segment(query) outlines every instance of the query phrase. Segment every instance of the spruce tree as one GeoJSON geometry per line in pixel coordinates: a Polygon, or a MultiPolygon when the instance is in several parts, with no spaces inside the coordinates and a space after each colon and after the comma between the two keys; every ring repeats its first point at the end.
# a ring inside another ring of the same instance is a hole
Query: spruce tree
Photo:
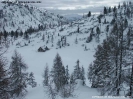
{"type": "Polygon", "coordinates": [[[91,42],[93,38],[92,39],[92,34],[91,32],[89,37],[87,37],[86,43],[87,43],[91,42]]]}
{"type": "Polygon", "coordinates": [[[108,12],[111,13],[112,9],[111,11],[111,7],[109,7],[108,12]]]}
{"type": "Polygon", "coordinates": [[[130,95],[132,99],[133,97],[133,63],[132,65],[132,69],[131,67],[132,70],[131,71],[130,82],[129,95],[129,97],[130,95]]]}
{"type": "Polygon", "coordinates": [[[14,35],[14,31],[11,31],[11,37],[15,36],[14,35]]]}
{"type": "Polygon", "coordinates": [[[79,34],[80,30],[79,25],[78,26],[77,31],[79,34]]]}
{"type": "Polygon", "coordinates": [[[48,86],[49,82],[49,69],[47,63],[46,65],[43,76],[44,80],[43,81],[43,86],[48,86]]]}
{"type": "Polygon", "coordinates": [[[106,30],[106,37],[108,37],[109,27],[109,25],[107,25],[106,30]]]}
{"type": "Polygon", "coordinates": [[[79,60],[76,61],[76,66],[74,68],[74,79],[76,80],[77,79],[81,79],[81,69],[79,65],[79,60]]]}
{"type": "Polygon", "coordinates": [[[8,34],[5,30],[4,33],[4,37],[6,42],[7,40],[7,38],[8,34]]]}
{"type": "Polygon", "coordinates": [[[54,39],[53,35],[52,34],[51,41],[53,44],[54,39]]]}
{"type": "Polygon", "coordinates": [[[25,94],[26,90],[26,85],[27,87],[26,82],[26,81],[28,77],[26,76],[28,76],[26,70],[27,70],[27,66],[24,62],[20,54],[19,54],[15,49],[14,54],[12,57],[12,61],[10,65],[10,69],[11,77],[12,81],[13,81],[11,85],[11,89],[14,91],[12,91],[12,95],[18,96],[17,97],[22,95],[25,94]]]}
{"type": "Polygon", "coordinates": [[[104,7],[104,14],[107,14],[107,9],[108,8],[104,7]]]}
{"type": "Polygon", "coordinates": [[[96,29],[97,34],[96,37],[96,42],[99,42],[100,40],[99,36],[100,34],[100,30],[98,26],[96,29]]]}
{"type": "Polygon", "coordinates": [[[70,77],[70,84],[74,84],[75,83],[74,74],[73,72],[70,77]]]}
{"type": "Polygon", "coordinates": [[[76,36],[75,43],[76,44],[78,44],[78,40],[76,36]]]}
{"type": "Polygon", "coordinates": [[[9,76],[7,70],[5,68],[7,59],[6,62],[2,56],[0,56],[0,98],[3,99],[10,99],[11,98],[10,95],[10,87],[9,76]]]}
{"type": "Polygon", "coordinates": [[[37,83],[35,81],[34,73],[32,71],[29,75],[28,79],[28,83],[32,88],[35,87],[36,87],[37,83]]]}
{"type": "Polygon", "coordinates": [[[45,35],[43,33],[42,39],[44,43],[45,40],[45,35]]]}
{"type": "Polygon", "coordinates": [[[127,47],[129,48],[130,47],[131,39],[131,30],[129,28],[127,35],[127,47]]]}
{"type": "Polygon", "coordinates": [[[66,79],[67,85],[69,82],[70,77],[69,73],[68,66],[67,64],[65,71],[66,79]]]}
{"type": "Polygon", "coordinates": [[[91,16],[91,12],[90,10],[87,16],[90,17],[91,16]]]}
{"type": "Polygon", "coordinates": [[[51,73],[51,75],[53,79],[53,81],[56,87],[56,90],[59,91],[66,83],[65,69],[62,62],[60,55],[57,53],[56,58],[55,56],[53,67],[51,73]]]}
{"type": "Polygon", "coordinates": [[[85,85],[85,71],[83,66],[82,65],[81,72],[81,80],[83,80],[83,85],[85,85]]]}
{"type": "Polygon", "coordinates": [[[16,29],[15,33],[15,37],[18,38],[18,33],[16,29]]]}
{"type": "Polygon", "coordinates": [[[126,18],[124,21],[124,28],[126,29],[128,26],[128,22],[126,18]]]}
{"type": "Polygon", "coordinates": [[[61,41],[59,39],[57,43],[57,48],[61,48],[61,41]]]}

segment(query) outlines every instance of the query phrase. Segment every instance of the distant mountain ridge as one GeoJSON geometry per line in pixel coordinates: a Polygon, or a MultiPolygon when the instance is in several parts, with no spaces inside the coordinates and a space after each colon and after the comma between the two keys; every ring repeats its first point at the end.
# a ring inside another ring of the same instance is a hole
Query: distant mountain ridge
{"type": "Polygon", "coordinates": [[[67,15],[62,15],[69,21],[74,21],[78,20],[82,18],[82,15],[76,14],[65,14],[67,15]]]}

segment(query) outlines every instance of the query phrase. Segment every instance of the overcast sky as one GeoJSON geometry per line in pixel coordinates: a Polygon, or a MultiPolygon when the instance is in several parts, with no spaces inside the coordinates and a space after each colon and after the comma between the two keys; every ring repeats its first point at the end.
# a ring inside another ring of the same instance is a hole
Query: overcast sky
{"type": "Polygon", "coordinates": [[[97,12],[101,12],[102,11],[104,6],[113,6],[118,5],[118,4],[123,2],[124,1],[130,1],[128,0],[18,0],[21,1],[41,1],[41,3],[34,3],[33,5],[44,8],[51,11],[52,12],[53,12],[61,14],[66,14],[77,13],[79,14],[88,13],[88,11],[91,11],[95,13],[97,12]]]}

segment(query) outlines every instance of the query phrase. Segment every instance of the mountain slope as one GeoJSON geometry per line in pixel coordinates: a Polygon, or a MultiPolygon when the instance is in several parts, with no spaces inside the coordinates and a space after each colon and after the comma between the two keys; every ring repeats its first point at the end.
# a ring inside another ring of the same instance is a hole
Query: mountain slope
{"type": "Polygon", "coordinates": [[[24,32],[30,28],[33,27],[31,28],[38,29],[40,25],[41,26],[44,28],[49,28],[49,27],[51,28],[56,25],[56,26],[61,24],[62,21],[62,25],[63,24],[67,22],[62,16],[56,15],[53,13],[48,12],[47,10],[41,9],[31,6],[27,5],[19,4],[7,3],[9,4],[3,4],[1,9],[0,10],[0,31],[5,31],[9,32],[18,30],[24,32]]]}
{"type": "MultiPolygon", "coordinates": [[[[43,81],[42,75],[46,62],[51,70],[53,65],[53,61],[56,54],[59,53],[62,59],[63,63],[64,66],[68,65],[69,70],[70,74],[73,72],[74,66],[77,64],[75,63],[79,58],[80,64],[80,66],[84,65],[86,76],[86,85],[91,86],[87,78],[88,66],[89,64],[93,62],[94,58],[94,56],[93,56],[96,51],[97,45],[102,44],[103,40],[109,35],[112,30],[113,24],[112,20],[114,19],[114,15],[113,12],[110,13],[106,15],[94,15],[90,17],[87,17],[69,24],[51,28],[51,29],[48,28],[44,30],[35,33],[31,35],[30,34],[28,39],[23,39],[23,37],[14,38],[8,37],[9,43],[10,41],[8,52],[3,56],[7,57],[9,62],[11,61],[11,57],[15,49],[22,55],[29,68],[28,70],[29,72],[33,72],[35,76],[35,78],[38,84],[36,88],[27,89],[29,90],[29,92],[26,98],[27,99],[31,98],[33,94],[36,96],[40,95],[36,92],[39,88],[39,92],[42,92],[41,94],[42,96],[43,94],[43,90],[44,89],[40,89],[40,87],[42,88],[42,79],[43,81]],[[45,52],[38,52],[38,48],[41,47],[46,47],[46,45],[49,49],[51,49],[45,52]],[[100,31],[99,35],[98,35],[97,30],[97,27],[99,27],[100,31]],[[90,36],[91,35],[92,35],[92,39],[87,42],[87,41],[90,36]],[[109,30],[107,33],[107,26],[109,26],[109,30]],[[101,20],[101,22],[99,22],[99,21],[99,16],[101,20]],[[98,41],[98,36],[100,37],[98,41]],[[63,42],[67,41],[66,42],[66,43],[63,42]],[[106,18],[106,23],[105,21],[106,18]]],[[[87,96],[85,98],[89,97],[90,99],[92,94],[86,94],[93,90],[93,89],[89,88],[85,86],[79,86],[79,88],[77,88],[77,94],[81,93],[83,94],[79,96],[87,96]]],[[[116,17],[120,19],[120,10],[122,10],[122,17],[124,18],[126,17],[124,13],[125,8],[122,8],[117,11],[118,16],[116,17]]],[[[128,19],[128,23],[132,25],[133,19],[132,17],[128,19]]],[[[38,22],[38,24],[41,22],[36,19],[33,19],[38,22]]],[[[39,15],[34,15],[34,17],[36,17],[40,16],[40,12],[39,15]]],[[[32,26],[33,23],[29,21],[29,24],[32,26]]],[[[125,34],[126,32],[126,28],[124,32],[125,34]]],[[[124,91],[122,94],[124,95],[124,91]]],[[[51,22],[51,21],[52,20],[48,21],[51,22]]],[[[96,95],[98,95],[97,92],[96,95]]],[[[32,16],[33,18],[33,13],[32,16]]]]}

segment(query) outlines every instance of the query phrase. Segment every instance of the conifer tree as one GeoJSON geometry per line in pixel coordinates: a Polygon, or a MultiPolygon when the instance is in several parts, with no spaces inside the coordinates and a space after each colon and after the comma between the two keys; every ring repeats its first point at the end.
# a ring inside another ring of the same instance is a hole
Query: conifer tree
{"type": "Polygon", "coordinates": [[[81,80],[83,80],[83,85],[85,85],[85,71],[83,66],[82,65],[81,72],[81,80]]]}
{"type": "Polygon", "coordinates": [[[67,85],[69,82],[70,77],[69,73],[68,66],[67,64],[65,71],[66,79],[67,85]]]}
{"type": "Polygon", "coordinates": [[[4,37],[6,42],[7,40],[7,38],[8,34],[5,30],[4,33],[4,37]]]}
{"type": "Polygon", "coordinates": [[[44,80],[43,81],[43,86],[48,86],[49,82],[49,69],[47,63],[46,65],[43,76],[44,80]]]}
{"type": "Polygon", "coordinates": [[[109,25],[107,25],[106,30],[106,37],[108,37],[109,27],[109,25]]]}
{"type": "Polygon", "coordinates": [[[29,34],[28,36],[27,30],[24,34],[24,39],[28,40],[29,38],[29,34]]]}
{"type": "Polygon", "coordinates": [[[15,36],[14,35],[14,32],[12,30],[11,32],[11,37],[15,36]]]}
{"type": "Polygon", "coordinates": [[[7,70],[5,69],[6,63],[6,61],[2,58],[4,57],[0,56],[0,98],[3,99],[10,99],[11,98],[10,95],[10,85],[9,78],[8,75],[9,77],[7,70]]]}
{"type": "Polygon", "coordinates": [[[126,18],[124,21],[124,28],[127,28],[128,26],[128,22],[126,18]]]}
{"type": "Polygon", "coordinates": [[[61,48],[61,41],[59,39],[57,43],[57,48],[61,48]]]}
{"type": "Polygon", "coordinates": [[[45,40],[45,35],[43,33],[42,39],[44,43],[45,40]]]}
{"type": "Polygon", "coordinates": [[[104,14],[107,14],[107,9],[108,8],[104,7],[104,14]]]}
{"type": "Polygon", "coordinates": [[[100,31],[99,27],[97,27],[96,30],[97,33],[96,38],[96,42],[100,42],[99,41],[100,37],[99,39],[100,31]]]}
{"type": "Polygon", "coordinates": [[[132,99],[133,97],[133,63],[132,65],[131,72],[130,80],[130,84],[129,93],[129,97],[130,95],[132,99]]]}
{"type": "Polygon", "coordinates": [[[15,37],[18,38],[18,32],[16,30],[15,35],[15,37]]]}
{"type": "Polygon", "coordinates": [[[120,4],[119,2],[118,9],[120,9],[120,4]]]}
{"type": "Polygon", "coordinates": [[[28,83],[32,88],[35,87],[36,87],[37,83],[35,81],[34,73],[32,71],[29,75],[28,79],[28,83]]]}
{"type": "Polygon", "coordinates": [[[62,62],[60,55],[57,53],[56,58],[55,56],[53,67],[51,73],[51,75],[53,79],[53,81],[56,87],[56,90],[59,91],[61,87],[63,87],[66,83],[65,69],[62,62]]]}
{"type": "Polygon", "coordinates": [[[78,40],[76,36],[75,43],[76,44],[78,44],[78,40]]]}
{"type": "Polygon", "coordinates": [[[131,38],[131,30],[129,28],[127,35],[127,43],[128,49],[130,46],[131,40],[130,36],[131,38]]]}
{"type": "Polygon", "coordinates": [[[53,44],[54,39],[53,35],[52,34],[51,41],[53,44]]]}
{"type": "Polygon", "coordinates": [[[12,57],[12,61],[10,65],[10,69],[11,77],[12,81],[13,81],[11,85],[12,93],[11,94],[16,96],[20,96],[24,94],[25,94],[26,90],[26,81],[28,77],[26,76],[28,76],[26,70],[27,70],[27,66],[24,62],[20,54],[19,54],[15,49],[14,54],[12,57]]]}
{"type": "Polygon", "coordinates": [[[79,65],[79,60],[77,60],[76,63],[76,65],[74,69],[74,79],[76,80],[77,79],[81,79],[81,69],[79,65]]]}
{"type": "Polygon", "coordinates": [[[75,83],[74,74],[73,72],[70,77],[70,84],[74,84],[75,83]]]}
{"type": "Polygon", "coordinates": [[[23,36],[23,32],[21,30],[20,34],[21,38],[23,36]]]}
{"type": "Polygon", "coordinates": [[[79,25],[78,26],[77,31],[79,34],[80,30],[79,25]]]}
{"type": "Polygon", "coordinates": [[[111,13],[111,7],[109,7],[108,12],[111,13]]]}
{"type": "Polygon", "coordinates": [[[90,17],[91,16],[91,12],[90,10],[87,16],[90,17]]]}

